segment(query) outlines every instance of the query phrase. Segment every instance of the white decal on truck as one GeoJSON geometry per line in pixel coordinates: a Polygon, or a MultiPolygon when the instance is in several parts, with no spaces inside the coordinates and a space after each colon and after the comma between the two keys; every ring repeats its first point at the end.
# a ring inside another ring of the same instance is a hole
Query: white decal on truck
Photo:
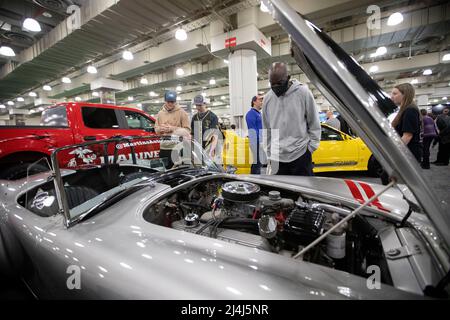
{"type": "MultiPolygon", "coordinates": [[[[136,159],[138,160],[151,159],[158,159],[159,157],[159,150],[154,150],[156,151],[152,151],[140,152],[136,153],[136,159]]],[[[131,153],[127,153],[129,154],[119,154],[117,160],[119,162],[132,161],[133,158],[131,153]]],[[[114,155],[109,155],[108,157],[108,161],[109,163],[113,163],[114,159],[114,155]]],[[[105,157],[100,157],[100,160],[103,165],[105,163],[104,158],[105,157]]]]}
{"type": "MultiPolygon", "coordinates": [[[[79,147],[68,154],[73,154],[75,155],[84,162],[84,163],[89,164],[93,163],[97,158],[97,155],[91,150],[80,147],[79,147]]],[[[72,164],[72,166],[74,162],[72,161],[74,158],[69,161],[69,165],[72,164]]]]}

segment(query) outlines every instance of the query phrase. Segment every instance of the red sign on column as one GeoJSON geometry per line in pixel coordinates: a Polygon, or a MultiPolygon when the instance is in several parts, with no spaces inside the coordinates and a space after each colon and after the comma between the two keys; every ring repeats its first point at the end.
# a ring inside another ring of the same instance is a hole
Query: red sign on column
{"type": "Polygon", "coordinates": [[[225,48],[232,47],[236,47],[236,37],[231,37],[233,38],[229,38],[225,39],[225,48]]]}

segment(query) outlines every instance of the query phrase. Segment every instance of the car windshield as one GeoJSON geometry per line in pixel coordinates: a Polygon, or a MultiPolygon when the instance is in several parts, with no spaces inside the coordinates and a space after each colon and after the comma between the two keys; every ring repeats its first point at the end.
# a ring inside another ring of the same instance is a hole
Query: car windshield
{"type": "Polygon", "coordinates": [[[207,172],[223,172],[222,168],[208,156],[197,142],[186,137],[172,136],[150,136],[146,137],[120,137],[68,146],[57,149],[52,155],[52,162],[55,178],[55,187],[59,205],[64,212],[69,223],[88,213],[119,194],[124,195],[136,190],[146,185],[146,181],[158,179],[164,173],[178,173],[188,169],[207,172]],[[83,179],[83,188],[78,184],[83,179]]]}

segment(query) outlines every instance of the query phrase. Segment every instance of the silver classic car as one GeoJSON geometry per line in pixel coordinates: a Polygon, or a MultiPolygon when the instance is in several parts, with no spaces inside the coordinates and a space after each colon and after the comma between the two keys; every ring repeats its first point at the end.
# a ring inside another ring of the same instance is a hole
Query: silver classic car
{"type": "Polygon", "coordinates": [[[409,299],[444,298],[448,296],[449,268],[450,218],[448,204],[435,198],[414,159],[385,118],[396,108],[363,69],[325,34],[280,0],[266,1],[275,19],[291,35],[293,56],[308,77],[336,107],[370,148],[390,177],[390,184],[386,186],[351,180],[317,177],[235,175],[224,172],[192,140],[175,137],[124,137],[64,147],[54,151],[50,171],[14,181],[0,181],[0,273],[21,278],[38,299],[60,299],[409,299]],[[171,150],[174,165],[170,170],[161,151],[163,147],[171,150]]]}

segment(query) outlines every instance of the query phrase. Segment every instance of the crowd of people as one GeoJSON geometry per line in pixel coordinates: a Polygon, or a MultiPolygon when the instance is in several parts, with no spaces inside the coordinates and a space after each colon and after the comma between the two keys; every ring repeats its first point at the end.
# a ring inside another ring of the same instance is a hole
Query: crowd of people
{"type": "MultiPolygon", "coordinates": [[[[253,162],[251,166],[251,174],[260,174],[262,165],[267,165],[268,174],[313,176],[312,154],[319,146],[321,134],[320,121],[313,95],[306,85],[290,77],[286,64],[281,62],[274,62],[270,69],[269,74],[271,89],[265,96],[255,95],[252,99],[250,108],[245,117],[253,162]]],[[[439,143],[438,157],[432,164],[444,166],[449,165],[450,149],[450,123],[449,108],[445,108],[442,114],[436,117],[424,109],[420,110],[415,103],[415,89],[410,83],[396,85],[391,94],[391,100],[400,108],[391,123],[409,150],[424,169],[430,169],[430,147],[439,143]]],[[[192,138],[199,142],[212,158],[219,156],[219,141],[223,138],[222,133],[223,125],[219,123],[218,117],[207,107],[204,96],[198,95],[193,99],[197,112],[190,121],[187,113],[176,104],[176,91],[168,91],[165,95],[165,104],[156,116],[155,133],[166,135],[171,134],[192,138]]],[[[348,134],[352,134],[351,129],[341,116],[335,117],[332,111],[328,111],[326,124],[348,134]]],[[[161,157],[170,157],[171,145],[161,144],[161,157]]],[[[169,161],[169,168],[173,163],[169,161]]]]}

